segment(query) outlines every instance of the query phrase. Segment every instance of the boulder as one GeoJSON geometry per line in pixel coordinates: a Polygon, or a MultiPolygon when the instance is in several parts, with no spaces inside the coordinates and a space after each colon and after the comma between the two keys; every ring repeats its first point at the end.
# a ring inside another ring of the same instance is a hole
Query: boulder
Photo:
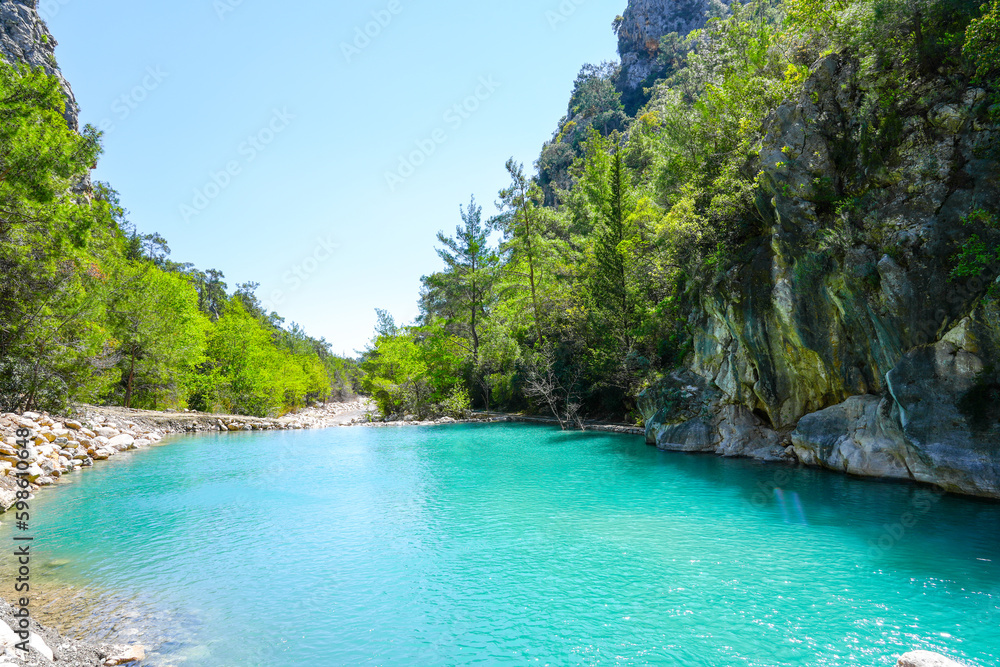
{"type": "Polygon", "coordinates": [[[66,428],[75,431],[79,431],[83,429],[83,425],[76,421],[67,421],[64,425],[66,428]]]}
{"type": "Polygon", "coordinates": [[[897,663],[897,667],[964,667],[964,666],[939,654],[926,651],[915,651],[906,654],[900,657],[897,663]]]}
{"type": "Polygon", "coordinates": [[[110,439],[107,446],[111,447],[120,451],[133,448],[135,445],[135,438],[128,434],[122,434],[110,439]]]}
{"type": "Polygon", "coordinates": [[[713,424],[707,420],[693,419],[682,423],[674,424],[664,424],[654,421],[650,421],[647,426],[647,439],[652,439],[654,444],[660,449],[672,451],[695,452],[714,452],[719,438],[714,431],[713,424]]]}
{"type": "Polygon", "coordinates": [[[744,406],[726,405],[721,409],[716,427],[722,439],[715,449],[716,453],[726,457],[747,457],[767,461],[780,461],[790,459],[786,452],[787,443],[778,432],[770,428],[760,417],[744,406]]]}
{"type": "Polygon", "coordinates": [[[113,428],[103,426],[98,428],[94,429],[97,435],[105,437],[110,439],[115,437],[119,435],[119,431],[113,428]]]}
{"type": "Polygon", "coordinates": [[[48,646],[40,636],[32,632],[29,637],[29,647],[43,656],[49,661],[54,661],[54,655],[52,649],[48,647],[48,646]]]}
{"type": "Polygon", "coordinates": [[[0,477],[0,513],[5,512],[14,505],[17,500],[16,494],[19,489],[17,482],[14,477],[10,476],[0,477]]]}
{"type": "Polygon", "coordinates": [[[110,666],[120,665],[140,661],[145,659],[145,651],[144,647],[140,645],[136,645],[125,649],[119,648],[112,656],[105,660],[104,665],[110,666]]]}
{"type": "Polygon", "coordinates": [[[17,635],[6,622],[0,620],[0,649],[13,649],[14,647],[20,640],[17,635]]]}
{"type": "Polygon", "coordinates": [[[908,463],[914,461],[916,454],[909,445],[898,424],[892,417],[892,399],[878,396],[868,395],[850,398],[843,403],[803,417],[791,436],[796,456],[805,464],[829,468],[851,474],[896,479],[911,479],[908,463]]]}

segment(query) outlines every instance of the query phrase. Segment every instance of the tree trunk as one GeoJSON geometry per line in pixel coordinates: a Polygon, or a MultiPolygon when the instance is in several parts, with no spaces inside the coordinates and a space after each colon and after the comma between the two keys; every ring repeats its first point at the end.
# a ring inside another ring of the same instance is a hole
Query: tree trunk
{"type": "Polygon", "coordinates": [[[529,276],[533,307],[534,318],[537,338],[540,344],[542,340],[539,319],[539,311],[536,291],[533,252],[531,244],[531,235],[530,218],[528,211],[527,192],[522,189],[523,197],[523,213],[525,220],[526,242],[528,254],[529,268],[529,276]]]}
{"type": "Polygon", "coordinates": [[[124,408],[131,408],[131,403],[133,383],[134,376],[135,354],[134,349],[131,354],[131,358],[130,369],[127,381],[127,385],[124,403],[124,408]]]}

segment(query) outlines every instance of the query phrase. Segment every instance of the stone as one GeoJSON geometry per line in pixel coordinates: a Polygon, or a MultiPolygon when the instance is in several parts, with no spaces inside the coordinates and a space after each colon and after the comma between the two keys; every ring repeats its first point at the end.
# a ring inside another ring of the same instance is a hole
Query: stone
{"type": "Polygon", "coordinates": [[[54,655],[52,651],[40,636],[33,632],[29,636],[29,647],[43,656],[50,661],[54,661],[54,655]]]}
{"type": "Polygon", "coordinates": [[[653,426],[652,435],[655,445],[660,449],[671,451],[696,452],[714,452],[718,441],[717,435],[714,431],[713,425],[709,420],[694,419],[678,424],[661,424],[653,426]]]}
{"type": "MultiPolygon", "coordinates": [[[[93,460],[106,460],[113,456],[113,452],[106,448],[100,448],[95,451],[93,455],[93,460]]],[[[79,460],[84,460],[88,457],[85,455],[79,460]]]]}
{"type": "Polygon", "coordinates": [[[109,666],[121,665],[133,662],[140,661],[145,659],[145,648],[140,645],[136,645],[123,650],[117,650],[112,656],[105,660],[104,665],[109,666]]]}
{"type": "Polygon", "coordinates": [[[11,476],[0,477],[0,513],[5,512],[14,505],[17,500],[16,492],[20,489],[15,478],[11,476]]]}
{"type": "Polygon", "coordinates": [[[921,650],[908,653],[900,657],[897,663],[897,667],[964,667],[963,665],[936,653],[921,650]]]}
{"type": "Polygon", "coordinates": [[[122,434],[110,439],[107,446],[114,448],[120,451],[133,448],[135,445],[135,439],[132,435],[126,434],[122,434]]]}
{"type": "Polygon", "coordinates": [[[955,134],[959,133],[966,120],[966,114],[955,105],[942,103],[937,105],[930,111],[929,118],[931,123],[942,128],[950,133],[955,134]]]}
{"type": "Polygon", "coordinates": [[[70,430],[79,431],[83,429],[83,425],[76,421],[65,421],[65,427],[70,430]]]}
{"type": "Polygon", "coordinates": [[[747,457],[767,461],[779,461],[788,460],[785,441],[779,433],[769,427],[760,417],[744,406],[726,405],[720,411],[716,427],[722,439],[716,447],[716,453],[726,457],[747,457]]]}
{"type": "Polygon", "coordinates": [[[0,648],[9,649],[13,649],[16,644],[20,642],[18,635],[10,627],[6,622],[0,620],[0,648]]]}
{"type": "Polygon", "coordinates": [[[94,429],[95,433],[99,436],[105,437],[110,439],[115,437],[119,435],[119,431],[116,429],[104,426],[94,429]]]}
{"type": "Polygon", "coordinates": [[[892,400],[884,397],[869,395],[849,398],[846,402],[803,417],[792,434],[792,441],[796,455],[803,464],[823,467],[855,475],[899,479],[912,479],[907,462],[915,459],[915,452],[911,449],[898,425],[891,417],[892,400]]]}

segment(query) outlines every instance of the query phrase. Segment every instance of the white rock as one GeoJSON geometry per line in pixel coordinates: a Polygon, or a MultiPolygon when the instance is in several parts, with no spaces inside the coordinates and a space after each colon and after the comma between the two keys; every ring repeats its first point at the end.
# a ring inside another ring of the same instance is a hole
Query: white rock
{"type": "Polygon", "coordinates": [[[94,429],[98,436],[102,436],[108,438],[113,438],[119,435],[119,431],[113,428],[103,426],[98,428],[94,429]]]}
{"type": "Polygon", "coordinates": [[[128,434],[122,434],[110,439],[108,446],[113,447],[119,450],[129,449],[135,446],[135,438],[128,434]]]}
{"type": "Polygon", "coordinates": [[[900,657],[897,663],[897,667],[964,667],[964,666],[939,654],[927,651],[915,651],[906,654],[900,657]]]}
{"type": "Polygon", "coordinates": [[[34,633],[30,633],[29,646],[45,657],[50,661],[54,661],[54,656],[53,652],[38,635],[34,633]]]}
{"type": "Polygon", "coordinates": [[[11,648],[20,641],[15,632],[4,622],[0,620],[0,647],[11,648]]]}

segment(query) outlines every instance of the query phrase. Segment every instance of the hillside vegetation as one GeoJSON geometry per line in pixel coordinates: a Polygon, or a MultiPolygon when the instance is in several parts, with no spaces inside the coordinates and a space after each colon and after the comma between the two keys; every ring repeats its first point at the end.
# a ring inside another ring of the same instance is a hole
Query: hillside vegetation
{"type": "Polygon", "coordinates": [[[153,409],[188,408],[263,416],[279,414],[327,398],[353,395],[356,373],[354,363],[332,355],[326,342],[308,337],[298,326],[285,327],[279,316],[265,312],[254,295],[255,284],[244,284],[229,293],[222,273],[170,261],[167,242],[157,234],[140,234],[127,219],[116,192],[106,183],[90,184],[89,175],[101,152],[100,134],[91,126],[78,133],[67,126],[65,97],[57,79],[37,69],[0,63],[0,392],[0,411],[62,409],[71,401],[153,409]]]}
{"type": "MultiPolygon", "coordinates": [[[[423,278],[420,321],[402,328],[385,317],[364,361],[365,383],[384,413],[425,414],[466,404],[479,407],[552,411],[568,426],[584,415],[642,422],[661,410],[667,423],[689,421],[720,402],[703,395],[719,389],[724,361],[707,348],[737,337],[735,387],[722,403],[743,404],[764,426],[779,428],[855,394],[881,390],[879,379],[908,348],[908,324],[890,323],[897,342],[884,361],[859,371],[866,380],[828,380],[862,362],[811,348],[831,344],[803,339],[838,336],[823,321],[794,312],[779,345],[768,323],[784,297],[805,308],[847,281],[857,298],[848,308],[885,313],[883,256],[903,271],[917,270],[921,253],[894,220],[906,202],[888,202],[890,188],[923,188],[906,161],[918,138],[913,129],[956,98],[965,117],[933,119],[934,132],[955,137],[975,124],[977,156],[989,162],[996,152],[992,129],[1000,111],[996,75],[1000,69],[1000,3],[981,5],[978,0],[755,0],[717,8],[719,15],[688,35],[668,34],[651,48],[658,59],[655,82],[634,117],[627,114],[616,85],[618,64],[586,65],[577,78],[566,115],[538,159],[534,176],[513,161],[507,164],[511,184],[498,194],[502,214],[486,220],[474,199],[460,210],[456,232],[437,236],[443,270],[423,278]],[[826,383],[811,397],[787,407],[793,391],[777,385],[795,374],[774,368],[781,348],[810,350],[808,383],[826,383]],[[960,102],[974,89],[969,105],[960,102]]],[[[963,302],[929,328],[931,342],[982,299],[994,299],[1000,236],[995,197],[982,187],[952,215],[965,221],[930,249],[945,273],[919,269],[947,287],[980,281],[963,302]]],[[[942,164],[921,164],[924,172],[948,168],[942,164]]],[[[952,193],[968,184],[947,183],[952,193]]]]}

